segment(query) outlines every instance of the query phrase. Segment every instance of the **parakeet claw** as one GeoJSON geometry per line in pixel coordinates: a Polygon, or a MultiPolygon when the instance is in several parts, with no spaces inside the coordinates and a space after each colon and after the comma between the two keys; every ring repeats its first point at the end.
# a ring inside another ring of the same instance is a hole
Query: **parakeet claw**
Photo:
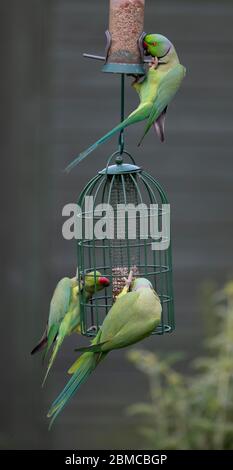
{"type": "Polygon", "coordinates": [[[149,64],[149,68],[153,68],[156,69],[158,67],[159,61],[157,57],[153,57],[153,58],[149,64]]]}
{"type": "Polygon", "coordinates": [[[97,327],[93,325],[94,326],[91,326],[88,330],[87,328],[87,333],[96,332],[97,331],[97,327]]]}
{"type": "Polygon", "coordinates": [[[128,278],[124,278],[125,282],[125,285],[128,289],[129,291],[132,282],[133,280],[133,270],[130,270],[130,272],[128,278]]]}
{"type": "Polygon", "coordinates": [[[131,74],[128,76],[132,76],[134,79],[131,85],[133,86],[135,84],[139,82],[140,78],[140,76],[138,75],[131,74]]]}
{"type": "Polygon", "coordinates": [[[129,274],[128,278],[126,278],[124,277],[123,279],[125,283],[125,285],[121,292],[116,296],[116,300],[117,300],[122,297],[129,292],[133,278],[133,270],[131,270],[129,274]]]}

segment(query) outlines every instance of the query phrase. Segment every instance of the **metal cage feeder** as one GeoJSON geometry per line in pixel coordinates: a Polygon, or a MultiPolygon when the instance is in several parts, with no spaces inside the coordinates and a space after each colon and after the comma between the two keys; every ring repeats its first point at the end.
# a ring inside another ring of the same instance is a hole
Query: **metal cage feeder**
{"type": "Polygon", "coordinates": [[[163,205],[168,204],[167,196],[161,186],[152,176],[136,165],[129,153],[124,151],[131,159],[132,163],[123,163],[122,153],[117,152],[110,157],[107,167],[90,180],[83,190],[77,203],[81,209],[80,217],[82,218],[82,231],[87,227],[89,216],[96,224],[103,215],[98,213],[98,204],[110,204],[113,210],[112,215],[115,220],[109,222],[113,228],[111,238],[96,239],[93,227],[89,228],[91,232],[87,239],[84,232],[82,239],[77,241],[77,247],[79,282],[83,282],[85,273],[92,271],[100,271],[102,275],[107,276],[111,281],[111,286],[95,296],[90,303],[86,303],[82,295],[80,296],[81,328],[82,334],[88,336],[94,336],[98,330],[118,294],[125,285],[125,278],[132,269],[134,277],[145,277],[151,281],[159,296],[162,306],[162,319],[154,334],[162,334],[173,331],[175,327],[172,279],[172,261],[171,244],[164,250],[152,250],[152,244],[155,240],[148,233],[148,238],[141,239],[140,233],[141,221],[139,212],[136,212],[134,237],[129,239],[130,217],[122,219],[116,217],[118,205],[138,204],[155,205],[158,209],[157,217],[160,225],[162,221],[163,205]],[[93,204],[90,212],[85,205],[86,197],[92,198],[93,204]],[[121,239],[117,236],[122,229],[125,234],[125,239],[121,239]],[[110,165],[111,159],[116,156],[116,164],[110,165]]]}

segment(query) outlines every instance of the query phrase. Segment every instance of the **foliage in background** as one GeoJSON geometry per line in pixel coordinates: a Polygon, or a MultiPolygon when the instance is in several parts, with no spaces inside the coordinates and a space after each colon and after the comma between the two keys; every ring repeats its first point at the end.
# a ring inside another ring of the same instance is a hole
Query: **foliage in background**
{"type": "Polygon", "coordinates": [[[133,362],[137,368],[145,374],[149,382],[150,398],[149,403],[139,403],[131,406],[128,412],[132,415],[137,415],[140,419],[141,424],[139,430],[141,435],[143,448],[152,449],[233,449],[233,281],[226,284],[222,290],[216,293],[215,288],[210,285],[205,287],[205,318],[210,320],[206,321],[207,330],[206,339],[204,343],[206,355],[195,360],[192,366],[192,373],[188,376],[175,371],[174,365],[180,358],[174,355],[163,357],[145,350],[134,350],[129,353],[129,360],[133,362]]]}

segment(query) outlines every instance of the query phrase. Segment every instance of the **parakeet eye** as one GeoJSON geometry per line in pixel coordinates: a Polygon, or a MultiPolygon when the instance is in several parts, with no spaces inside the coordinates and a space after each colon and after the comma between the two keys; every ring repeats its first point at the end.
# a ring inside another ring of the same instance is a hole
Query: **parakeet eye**
{"type": "Polygon", "coordinates": [[[157,46],[158,44],[158,42],[153,42],[152,44],[153,46],[157,46]]]}

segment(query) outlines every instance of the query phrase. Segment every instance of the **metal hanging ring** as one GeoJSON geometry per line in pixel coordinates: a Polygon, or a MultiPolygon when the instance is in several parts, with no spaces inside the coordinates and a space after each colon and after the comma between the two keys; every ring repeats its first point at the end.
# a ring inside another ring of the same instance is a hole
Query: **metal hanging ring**
{"type": "MultiPolygon", "coordinates": [[[[136,165],[136,163],[133,157],[129,152],[125,150],[121,153],[120,150],[117,150],[108,158],[106,166],[106,174],[107,174],[110,164],[114,157],[118,156],[120,157],[125,154],[126,155],[130,158],[133,164],[136,165]]],[[[122,157],[121,161],[116,162],[117,164],[121,164],[123,162],[123,158],[122,157]]]]}

